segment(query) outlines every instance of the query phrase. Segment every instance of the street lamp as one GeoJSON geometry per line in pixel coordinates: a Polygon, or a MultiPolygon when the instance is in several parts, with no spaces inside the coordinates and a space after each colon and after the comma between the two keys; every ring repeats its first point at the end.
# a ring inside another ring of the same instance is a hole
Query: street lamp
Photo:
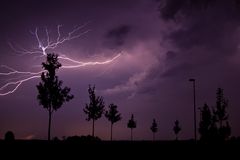
{"type": "Polygon", "coordinates": [[[197,135],[196,124],[197,126],[196,121],[196,103],[195,88],[195,79],[194,78],[190,78],[189,81],[192,82],[193,82],[193,93],[194,107],[194,137],[195,143],[197,140],[197,135]]]}

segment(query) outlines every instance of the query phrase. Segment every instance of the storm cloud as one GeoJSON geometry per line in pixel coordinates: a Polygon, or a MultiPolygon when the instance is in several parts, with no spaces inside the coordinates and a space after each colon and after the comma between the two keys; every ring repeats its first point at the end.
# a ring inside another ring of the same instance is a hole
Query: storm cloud
{"type": "Polygon", "coordinates": [[[131,27],[127,25],[122,25],[116,28],[112,29],[106,33],[106,37],[107,41],[106,43],[110,42],[108,43],[110,44],[107,44],[113,48],[116,47],[123,46],[127,37],[131,30],[131,27]]]}
{"type": "MultiPolygon", "coordinates": [[[[238,92],[240,77],[240,71],[239,67],[240,59],[239,47],[240,27],[239,0],[224,0],[220,1],[214,0],[135,0],[131,1],[125,0],[113,1],[109,0],[53,1],[49,2],[40,0],[32,2],[27,0],[22,3],[15,1],[11,3],[6,1],[1,7],[1,19],[3,20],[0,32],[1,47],[0,62],[22,70],[32,68],[32,63],[37,61],[41,65],[40,59],[32,61],[33,57],[29,56],[16,56],[8,45],[9,40],[25,48],[36,48],[36,39],[28,32],[38,27],[42,29],[48,26],[51,35],[56,36],[56,25],[63,24],[62,31],[65,35],[76,25],[90,22],[85,27],[91,31],[80,38],[68,42],[51,51],[69,56],[85,62],[100,61],[110,59],[119,54],[119,58],[108,64],[69,70],[59,70],[59,78],[63,80],[64,84],[70,87],[75,97],[71,102],[63,106],[55,115],[53,132],[55,136],[72,135],[85,135],[90,133],[91,125],[85,121],[86,115],[82,112],[83,108],[88,101],[87,88],[89,84],[96,84],[97,95],[103,95],[106,104],[113,103],[117,104],[124,119],[116,125],[116,139],[128,139],[128,130],[126,126],[129,117],[133,112],[138,124],[136,131],[136,140],[151,139],[151,133],[149,128],[154,117],[159,124],[159,133],[155,138],[160,139],[174,139],[172,128],[175,120],[178,119],[183,129],[180,135],[181,139],[189,139],[193,137],[192,93],[192,85],[187,79],[196,77],[197,107],[201,107],[206,101],[210,105],[215,105],[215,90],[221,86],[230,102],[229,112],[233,135],[240,136],[239,119],[239,101],[238,92]]],[[[31,137],[38,138],[46,137],[45,131],[47,124],[47,113],[38,104],[36,98],[36,86],[38,80],[25,83],[12,95],[0,97],[0,121],[1,135],[8,130],[15,130],[17,138],[31,137]]],[[[103,118],[96,123],[96,135],[104,139],[108,139],[108,122],[103,118]]]]}

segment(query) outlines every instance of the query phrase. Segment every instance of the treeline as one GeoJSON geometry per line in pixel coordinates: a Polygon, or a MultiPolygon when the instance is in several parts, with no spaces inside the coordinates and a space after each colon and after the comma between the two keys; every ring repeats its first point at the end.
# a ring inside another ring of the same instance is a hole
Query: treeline
{"type": "MultiPolygon", "coordinates": [[[[42,63],[43,70],[41,77],[41,82],[37,85],[38,93],[37,98],[41,106],[48,111],[48,140],[52,139],[51,138],[51,126],[52,116],[53,112],[58,110],[64,103],[70,101],[75,97],[70,93],[71,89],[68,87],[62,87],[63,82],[57,78],[56,71],[62,66],[58,61],[58,55],[52,53],[47,55],[46,62],[42,63]]],[[[198,130],[200,135],[200,141],[204,143],[218,142],[222,142],[228,140],[231,134],[231,128],[228,120],[229,116],[227,113],[228,104],[228,100],[224,97],[223,90],[224,89],[218,88],[216,95],[216,106],[211,107],[206,103],[200,108],[200,121],[198,130]]],[[[83,110],[87,116],[86,120],[92,122],[92,136],[94,140],[95,134],[95,122],[104,115],[111,124],[110,133],[110,140],[114,139],[113,138],[113,125],[122,119],[121,113],[119,113],[117,105],[113,103],[106,105],[104,101],[103,97],[95,95],[95,86],[89,85],[88,89],[89,101],[83,110]]],[[[132,114],[126,126],[131,130],[131,140],[133,140],[133,129],[137,127],[137,124],[133,114],[132,114]]],[[[178,135],[181,130],[180,122],[177,120],[174,121],[173,131],[176,135],[175,139],[178,140],[178,135]]],[[[155,140],[155,135],[158,130],[157,120],[153,119],[152,124],[149,129],[153,134],[153,140],[155,140]]],[[[13,133],[6,132],[5,139],[14,139],[13,133]]]]}

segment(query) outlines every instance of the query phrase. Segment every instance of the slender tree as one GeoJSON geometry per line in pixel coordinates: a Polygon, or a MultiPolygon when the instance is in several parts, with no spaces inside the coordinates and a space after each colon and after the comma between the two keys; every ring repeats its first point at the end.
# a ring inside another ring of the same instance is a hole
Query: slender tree
{"type": "Polygon", "coordinates": [[[201,108],[200,107],[201,116],[200,114],[201,119],[199,125],[200,140],[204,141],[208,141],[210,136],[210,132],[213,128],[211,127],[214,127],[213,122],[214,124],[213,120],[213,116],[210,109],[209,110],[209,106],[207,104],[203,104],[205,105],[201,108]]]}
{"type": "Polygon", "coordinates": [[[157,120],[153,119],[152,126],[150,128],[153,134],[153,141],[155,141],[155,134],[158,130],[156,121],[157,120]]]}
{"type": "Polygon", "coordinates": [[[228,121],[228,117],[229,117],[226,110],[228,106],[228,100],[224,97],[223,90],[222,88],[218,88],[216,94],[216,106],[213,107],[212,112],[206,104],[204,106],[201,110],[201,119],[199,128],[199,132],[201,136],[201,140],[205,142],[223,141],[227,139],[231,134],[231,128],[228,121]]]}
{"type": "Polygon", "coordinates": [[[134,116],[132,113],[131,118],[128,122],[127,127],[131,129],[131,142],[133,139],[133,129],[136,128],[136,121],[134,120],[134,116]]]}
{"type": "Polygon", "coordinates": [[[224,97],[223,89],[222,88],[218,88],[216,94],[216,105],[214,110],[213,108],[213,113],[215,118],[217,129],[218,127],[218,137],[220,141],[224,141],[224,140],[228,139],[231,134],[231,128],[228,121],[229,115],[227,113],[228,104],[228,100],[224,97]]]}
{"type": "Polygon", "coordinates": [[[37,85],[38,93],[37,99],[39,100],[40,105],[42,105],[47,110],[49,114],[48,129],[48,140],[50,140],[51,136],[51,124],[52,116],[53,112],[58,110],[63,104],[63,103],[73,99],[73,95],[69,94],[70,90],[70,88],[66,87],[62,88],[62,81],[60,81],[56,75],[56,70],[60,68],[62,66],[61,65],[58,61],[58,55],[51,53],[52,54],[47,54],[47,58],[45,63],[44,61],[42,64],[44,71],[41,76],[41,82],[37,85]]]}
{"type": "Polygon", "coordinates": [[[214,109],[214,113],[216,117],[217,122],[219,122],[219,127],[222,128],[223,126],[223,122],[227,120],[228,118],[228,116],[226,112],[226,108],[228,107],[228,100],[224,98],[223,90],[222,88],[218,88],[217,91],[216,96],[217,94],[216,99],[216,109],[214,109]]]}
{"type": "Polygon", "coordinates": [[[181,130],[181,127],[179,126],[179,122],[177,119],[174,124],[175,124],[173,128],[173,130],[176,136],[176,140],[178,140],[178,135],[181,130]]]}
{"type": "Polygon", "coordinates": [[[95,86],[91,87],[91,85],[90,84],[88,89],[89,97],[90,101],[88,105],[87,103],[85,107],[83,110],[85,114],[87,114],[88,117],[85,119],[88,121],[92,120],[92,135],[94,138],[94,131],[95,121],[100,118],[101,118],[102,114],[103,114],[105,105],[104,104],[103,97],[97,96],[95,94],[95,86]]]}
{"type": "Polygon", "coordinates": [[[111,131],[110,139],[112,142],[112,136],[113,124],[121,120],[121,115],[118,111],[117,109],[117,105],[111,104],[107,107],[109,107],[109,110],[105,112],[105,116],[111,123],[111,129],[110,133],[111,131]]]}

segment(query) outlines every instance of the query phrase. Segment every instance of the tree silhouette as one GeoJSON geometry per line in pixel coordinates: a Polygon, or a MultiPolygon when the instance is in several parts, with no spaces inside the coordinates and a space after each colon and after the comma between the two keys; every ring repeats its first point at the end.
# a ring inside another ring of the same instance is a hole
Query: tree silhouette
{"type": "Polygon", "coordinates": [[[94,138],[94,130],[95,120],[96,120],[100,118],[101,118],[102,114],[103,114],[105,105],[104,104],[103,97],[97,96],[95,94],[95,86],[92,87],[92,89],[90,84],[88,89],[89,97],[90,101],[88,105],[87,103],[84,109],[83,108],[84,113],[85,113],[89,116],[85,119],[88,121],[92,120],[92,135],[94,138]]]}
{"type": "Polygon", "coordinates": [[[228,137],[229,139],[229,137],[231,134],[231,128],[228,121],[226,121],[226,123],[223,127],[219,129],[220,138],[223,140],[226,140],[228,137]]]}
{"type": "Polygon", "coordinates": [[[107,107],[109,107],[109,110],[105,112],[105,116],[111,123],[111,134],[110,139],[112,142],[112,134],[113,124],[121,120],[121,115],[119,112],[118,114],[117,105],[111,104],[107,107]]]}
{"type": "Polygon", "coordinates": [[[11,142],[15,140],[15,137],[13,132],[11,131],[7,131],[5,134],[4,140],[8,142],[11,142]]]}
{"type": "Polygon", "coordinates": [[[158,130],[156,121],[157,120],[153,119],[152,126],[150,128],[153,134],[153,142],[155,139],[155,134],[158,130]]]}
{"type": "Polygon", "coordinates": [[[136,121],[134,120],[134,116],[132,113],[131,118],[128,122],[127,127],[131,129],[131,142],[133,139],[133,129],[136,128],[136,121]]]}
{"type": "Polygon", "coordinates": [[[219,132],[219,137],[222,141],[223,140],[227,139],[230,135],[231,131],[230,132],[230,127],[228,121],[228,117],[229,117],[226,111],[226,109],[228,106],[228,101],[224,96],[222,87],[217,89],[216,98],[216,106],[213,112],[215,116],[217,124],[218,122],[219,132]]]}
{"type": "Polygon", "coordinates": [[[205,143],[211,142],[215,142],[219,140],[219,129],[217,125],[216,115],[215,115],[213,111],[210,110],[208,105],[207,104],[203,104],[205,105],[201,108],[200,107],[201,114],[200,116],[201,120],[199,124],[199,126],[200,140],[205,143]]]}
{"type": "Polygon", "coordinates": [[[174,124],[175,124],[173,128],[173,130],[176,136],[176,140],[178,140],[178,134],[181,130],[181,127],[179,126],[179,122],[177,119],[174,124]]]}
{"type": "Polygon", "coordinates": [[[66,87],[62,88],[62,81],[60,81],[56,75],[56,70],[60,68],[62,66],[61,65],[58,61],[58,55],[56,55],[52,53],[48,54],[47,53],[47,57],[46,62],[42,62],[43,69],[46,71],[42,72],[41,78],[42,82],[41,82],[37,85],[38,93],[37,99],[39,100],[40,105],[42,105],[47,110],[49,114],[48,129],[48,140],[50,140],[51,134],[51,121],[53,112],[60,108],[63,104],[63,103],[73,99],[73,95],[69,95],[70,89],[71,88],[66,87]]]}
{"type": "Polygon", "coordinates": [[[200,108],[201,116],[200,115],[201,119],[199,125],[199,130],[200,136],[201,134],[200,140],[204,141],[208,141],[210,136],[210,132],[213,128],[214,126],[212,125],[213,121],[213,116],[210,109],[209,110],[209,106],[205,103],[203,107],[204,108],[200,108]]]}
{"type": "Polygon", "coordinates": [[[217,119],[216,119],[219,123],[220,124],[220,128],[222,128],[223,124],[224,121],[228,119],[228,115],[226,113],[226,109],[228,106],[228,100],[224,98],[223,91],[223,89],[219,88],[217,90],[216,105],[216,109],[214,110],[214,114],[215,114],[217,119]]]}
{"type": "Polygon", "coordinates": [[[201,120],[199,124],[199,132],[201,136],[200,140],[204,141],[202,142],[222,141],[226,140],[231,134],[231,128],[228,121],[228,117],[229,117],[226,111],[226,109],[228,106],[228,99],[227,101],[224,97],[223,90],[224,89],[218,88],[216,94],[216,106],[212,109],[212,113],[207,104],[205,104],[202,109],[200,107],[201,113],[201,120]]]}

